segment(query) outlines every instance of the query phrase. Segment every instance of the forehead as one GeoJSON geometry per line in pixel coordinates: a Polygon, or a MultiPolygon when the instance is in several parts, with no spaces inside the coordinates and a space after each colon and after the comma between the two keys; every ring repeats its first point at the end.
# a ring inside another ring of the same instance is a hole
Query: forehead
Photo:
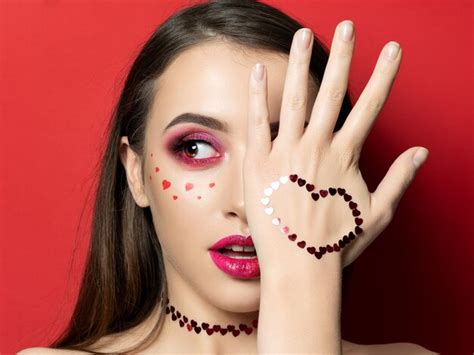
{"type": "Polygon", "coordinates": [[[251,69],[254,64],[258,62],[264,63],[267,69],[268,79],[268,105],[270,112],[270,121],[278,121],[288,61],[287,54],[240,47],[220,41],[214,41],[195,46],[184,51],[175,58],[157,81],[157,90],[152,109],[152,117],[160,117],[156,125],[163,127],[176,116],[184,112],[196,112],[227,121],[232,125],[232,121],[245,121],[247,113],[248,91],[248,82],[251,69]]]}

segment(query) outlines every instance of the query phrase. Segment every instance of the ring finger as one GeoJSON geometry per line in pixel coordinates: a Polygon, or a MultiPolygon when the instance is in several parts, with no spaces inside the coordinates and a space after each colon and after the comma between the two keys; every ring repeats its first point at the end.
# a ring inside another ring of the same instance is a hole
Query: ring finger
{"type": "Polygon", "coordinates": [[[399,68],[401,56],[400,45],[396,42],[389,42],[382,50],[370,79],[346,120],[343,127],[334,136],[333,145],[342,146],[344,151],[352,150],[357,158],[370,131],[389,94],[399,68]]]}

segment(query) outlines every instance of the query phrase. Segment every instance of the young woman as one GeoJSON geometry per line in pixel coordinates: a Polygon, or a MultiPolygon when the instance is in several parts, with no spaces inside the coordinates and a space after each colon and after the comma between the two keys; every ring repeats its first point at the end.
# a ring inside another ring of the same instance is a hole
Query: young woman
{"type": "Polygon", "coordinates": [[[273,7],[254,1],[212,1],[182,9],[161,25],[144,46],[130,70],[113,118],[98,185],[90,251],[78,301],[68,329],[50,347],[25,349],[20,354],[138,352],[142,354],[187,353],[218,354],[237,352],[248,354],[283,352],[338,354],[431,354],[419,345],[407,343],[363,345],[341,339],[340,324],[342,269],[354,261],[391,221],[399,201],[427,154],[424,148],[412,147],[397,158],[374,193],[369,192],[358,167],[359,152],[389,93],[400,64],[401,50],[396,42],[387,43],[381,53],[372,76],[354,107],[346,90],[355,37],[352,21],[338,23],[329,53],[310,30],[273,7]],[[252,70],[258,62],[260,71],[252,70]]]}

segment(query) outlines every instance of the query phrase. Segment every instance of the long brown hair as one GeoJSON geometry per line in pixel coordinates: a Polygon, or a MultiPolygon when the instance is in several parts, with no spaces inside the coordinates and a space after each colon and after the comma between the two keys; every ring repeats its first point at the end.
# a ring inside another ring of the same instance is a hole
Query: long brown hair
{"type": "MultiPolygon", "coordinates": [[[[244,0],[220,0],[196,4],[182,9],[175,13],[159,26],[144,45],[132,65],[107,129],[107,142],[101,157],[92,221],[92,234],[77,303],[67,328],[49,347],[55,348],[85,350],[104,336],[128,330],[148,319],[162,299],[167,297],[167,286],[161,247],[153,225],[150,209],[137,206],[128,187],[125,171],[119,157],[120,136],[128,136],[130,147],[143,158],[145,129],[152,101],[156,93],[155,82],[165,70],[170,62],[186,49],[202,43],[221,39],[239,46],[289,55],[293,35],[299,28],[306,27],[274,7],[256,1],[244,0]]],[[[329,49],[315,35],[309,74],[319,88],[328,59],[329,49]]],[[[148,344],[158,335],[165,317],[165,308],[161,307],[158,320],[150,333],[132,348],[124,349],[123,352],[134,351],[148,344]]],[[[352,107],[349,92],[346,92],[334,131],[341,128],[352,107]]]]}

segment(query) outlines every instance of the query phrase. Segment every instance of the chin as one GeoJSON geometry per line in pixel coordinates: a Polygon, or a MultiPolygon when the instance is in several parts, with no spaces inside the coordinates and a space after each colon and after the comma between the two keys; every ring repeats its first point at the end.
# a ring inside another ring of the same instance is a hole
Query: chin
{"type": "Polygon", "coordinates": [[[213,291],[211,295],[206,291],[208,300],[217,307],[228,312],[241,313],[258,312],[260,305],[260,278],[242,280],[240,279],[227,277],[226,281],[210,288],[213,291]]]}

